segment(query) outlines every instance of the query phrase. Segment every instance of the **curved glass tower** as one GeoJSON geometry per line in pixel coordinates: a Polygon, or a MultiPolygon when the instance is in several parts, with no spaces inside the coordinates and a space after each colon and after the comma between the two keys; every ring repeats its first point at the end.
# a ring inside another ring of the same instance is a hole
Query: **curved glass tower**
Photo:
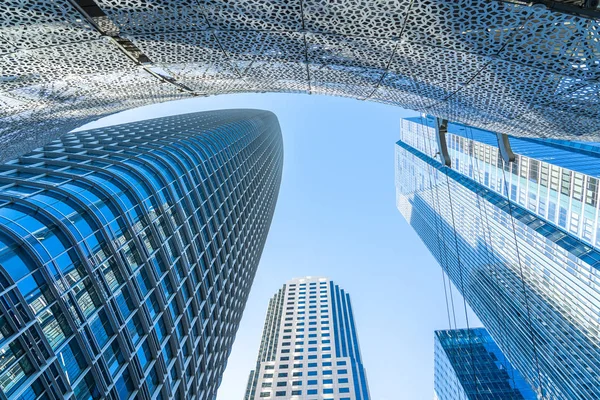
{"type": "Polygon", "coordinates": [[[270,112],[255,110],[227,110],[173,116],[64,135],[60,139],[0,167],[0,398],[17,399],[45,398],[112,399],[214,398],[263,248],[277,198],[281,176],[283,154],[281,133],[276,117],[270,112]]]}
{"type": "Polygon", "coordinates": [[[370,400],[365,370],[359,348],[357,333],[349,294],[329,279],[317,277],[306,277],[290,280],[270,300],[264,327],[256,368],[250,374],[244,400],[280,399],[333,400],[370,400]]]}

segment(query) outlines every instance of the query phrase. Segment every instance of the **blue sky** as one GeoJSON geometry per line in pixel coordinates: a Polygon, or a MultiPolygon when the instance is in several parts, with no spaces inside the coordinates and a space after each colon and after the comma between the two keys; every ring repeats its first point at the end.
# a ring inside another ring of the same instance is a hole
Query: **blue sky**
{"type": "MultiPolygon", "coordinates": [[[[448,328],[448,323],[441,269],[395,207],[394,166],[394,144],[399,139],[399,119],[418,114],[396,107],[344,98],[285,94],[245,94],[200,98],[154,105],[124,112],[87,125],[89,128],[182,113],[228,108],[257,108],[271,110],[278,116],[283,131],[285,152],[283,179],[274,218],[266,245],[220,389],[216,400],[242,400],[249,372],[255,365],[268,299],[290,278],[310,275],[328,276],[351,294],[361,348],[372,399],[377,400],[410,400],[431,399],[433,394],[433,330],[448,328]]],[[[455,293],[458,327],[465,327],[462,299],[455,293]]],[[[479,326],[477,319],[471,314],[468,319],[472,326],[479,326]]]]}

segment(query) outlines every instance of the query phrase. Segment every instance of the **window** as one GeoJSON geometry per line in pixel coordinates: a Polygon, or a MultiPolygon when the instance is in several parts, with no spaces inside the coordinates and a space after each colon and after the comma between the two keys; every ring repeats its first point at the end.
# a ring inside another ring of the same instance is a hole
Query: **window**
{"type": "Polygon", "coordinates": [[[142,345],[138,351],[138,357],[143,371],[145,371],[147,366],[149,363],[153,358],[148,344],[145,340],[142,345]]]}
{"type": "Polygon", "coordinates": [[[338,366],[342,366],[346,365],[346,361],[342,360],[343,361],[337,361],[336,364],[338,366]]]}
{"type": "Polygon", "coordinates": [[[314,395],[318,394],[318,390],[316,389],[308,389],[307,392],[308,395],[314,395]]]}
{"type": "Polygon", "coordinates": [[[308,376],[317,376],[317,373],[319,372],[315,371],[308,371],[308,376]]]}
{"type": "Polygon", "coordinates": [[[292,386],[300,386],[302,385],[302,381],[292,381],[292,386]]]}
{"type": "Polygon", "coordinates": [[[332,388],[325,388],[324,390],[323,388],[323,393],[326,394],[333,394],[334,392],[332,388]]]}
{"type": "Polygon", "coordinates": [[[276,394],[277,397],[281,397],[286,396],[286,391],[277,391],[276,394]]]}
{"type": "Polygon", "coordinates": [[[588,177],[587,185],[586,198],[585,203],[595,207],[597,205],[598,185],[598,181],[597,179],[592,177],[588,177]]]}
{"type": "Polygon", "coordinates": [[[283,387],[287,386],[287,382],[285,381],[279,381],[281,382],[277,382],[277,387],[283,387]]]}
{"type": "Polygon", "coordinates": [[[316,385],[318,384],[318,380],[308,380],[307,383],[307,385],[316,385]]]}
{"type": "Polygon", "coordinates": [[[351,390],[347,387],[342,387],[344,388],[339,388],[339,392],[342,393],[349,393],[350,391],[351,390]]]}
{"type": "Polygon", "coordinates": [[[280,378],[283,377],[287,377],[288,375],[288,373],[278,373],[278,377],[280,378]]]}
{"type": "Polygon", "coordinates": [[[347,374],[347,369],[340,369],[339,371],[338,369],[338,374],[347,374]]]}
{"type": "Polygon", "coordinates": [[[261,398],[270,397],[270,392],[261,392],[260,395],[261,398]]]}
{"type": "Polygon", "coordinates": [[[339,384],[348,383],[348,378],[339,378],[338,381],[339,384]]]}
{"type": "Polygon", "coordinates": [[[571,184],[572,176],[571,171],[565,170],[562,171],[561,180],[561,193],[567,196],[570,196],[571,192],[571,184]]]}
{"type": "Polygon", "coordinates": [[[300,371],[298,372],[293,372],[293,377],[298,377],[302,376],[302,372],[300,371]]]}
{"type": "Polygon", "coordinates": [[[269,387],[270,387],[272,386],[272,382],[263,382],[261,386],[264,388],[269,387]]]}
{"type": "Polygon", "coordinates": [[[323,384],[333,384],[333,380],[331,379],[324,379],[323,382],[323,384]]]}
{"type": "Polygon", "coordinates": [[[302,393],[302,391],[300,390],[293,390],[292,392],[292,396],[297,395],[301,395],[302,393]]]}
{"type": "Polygon", "coordinates": [[[267,379],[269,378],[273,378],[273,374],[271,373],[266,373],[268,374],[264,374],[263,377],[263,378],[267,379]]]}

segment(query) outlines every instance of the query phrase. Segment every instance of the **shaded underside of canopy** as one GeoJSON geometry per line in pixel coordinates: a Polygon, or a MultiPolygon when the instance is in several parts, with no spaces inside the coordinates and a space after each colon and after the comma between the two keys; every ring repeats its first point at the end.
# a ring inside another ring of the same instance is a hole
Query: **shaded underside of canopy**
{"type": "Polygon", "coordinates": [[[568,5],[568,12],[529,2],[489,0],[236,0],[3,0],[0,4],[0,161],[20,155],[94,119],[122,110],[148,104],[191,97],[244,92],[288,92],[334,95],[387,103],[487,129],[513,135],[587,140],[600,140],[600,24],[593,11],[581,9],[584,0],[549,2],[568,5]]]}

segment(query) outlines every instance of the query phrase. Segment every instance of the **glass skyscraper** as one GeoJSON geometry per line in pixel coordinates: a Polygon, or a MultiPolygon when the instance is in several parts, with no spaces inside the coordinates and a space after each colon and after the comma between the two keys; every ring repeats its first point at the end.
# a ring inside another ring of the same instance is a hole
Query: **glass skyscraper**
{"type": "Polygon", "coordinates": [[[360,353],[356,328],[349,294],[329,279],[317,277],[307,277],[290,280],[270,299],[255,370],[251,371],[244,400],[274,399],[339,400],[370,400],[365,370],[360,353]]]}
{"type": "Polygon", "coordinates": [[[537,396],[529,385],[513,367],[484,328],[462,329],[435,331],[435,361],[434,382],[435,400],[536,400],[537,396]]]}
{"type": "Polygon", "coordinates": [[[451,168],[441,165],[433,118],[419,117],[402,121],[401,138],[396,147],[397,207],[422,239],[508,358],[543,399],[583,399],[600,398],[600,243],[598,203],[598,179],[600,175],[600,148],[593,144],[550,140],[510,138],[516,161],[508,163],[500,157],[496,134],[458,124],[449,124],[447,139],[451,168]]]}
{"type": "Polygon", "coordinates": [[[264,244],[276,202],[282,171],[282,137],[276,117],[270,112],[255,110],[226,110],[173,116],[69,134],[0,167],[0,399],[123,399],[214,398],[242,314],[264,244]]]}

